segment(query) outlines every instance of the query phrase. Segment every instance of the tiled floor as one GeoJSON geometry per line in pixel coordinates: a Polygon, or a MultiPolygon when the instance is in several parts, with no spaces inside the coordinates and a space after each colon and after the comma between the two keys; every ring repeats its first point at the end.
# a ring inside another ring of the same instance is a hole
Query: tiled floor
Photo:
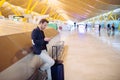
{"type": "Polygon", "coordinates": [[[116,29],[115,34],[116,35],[112,36],[112,31],[109,37],[107,33],[108,32],[104,29],[102,29],[101,32],[101,36],[99,36],[98,32],[93,32],[89,33],[91,34],[95,37],[100,39],[103,43],[107,43],[110,47],[111,46],[116,49],[120,51],[120,31],[117,31],[116,29]]]}
{"type": "Polygon", "coordinates": [[[114,48],[106,43],[102,42],[99,38],[97,38],[94,36],[88,33],[78,33],[77,31],[73,31],[71,32],[62,32],[62,40],[64,40],[66,45],[68,45],[68,47],[67,56],[66,56],[64,61],[65,71],[65,80],[120,80],[120,61],[120,52],[118,51],[114,48]]]}

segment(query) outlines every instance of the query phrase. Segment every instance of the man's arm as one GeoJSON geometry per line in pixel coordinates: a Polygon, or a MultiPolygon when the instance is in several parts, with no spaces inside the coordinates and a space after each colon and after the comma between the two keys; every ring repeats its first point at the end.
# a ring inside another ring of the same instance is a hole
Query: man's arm
{"type": "Polygon", "coordinates": [[[40,39],[40,40],[37,39],[38,35],[37,31],[35,30],[33,30],[32,35],[32,39],[34,43],[34,44],[39,46],[44,44],[44,39],[40,39]]]}

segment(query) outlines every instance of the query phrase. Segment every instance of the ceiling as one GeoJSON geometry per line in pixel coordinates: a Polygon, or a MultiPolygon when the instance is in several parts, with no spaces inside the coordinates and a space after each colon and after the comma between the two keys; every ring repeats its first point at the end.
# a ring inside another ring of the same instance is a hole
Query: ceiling
{"type": "MultiPolygon", "coordinates": [[[[1,10],[2,15],[6,16],[6,17],[11,14],[19,13],[19,15],[26,14],[24,13],[29,14],[30,14],[29,10],[33,8],[34,9],[30,11],[36,12],[42,15],[49,14],[51,18],[56,19],[63,20],[67,20],[82,21],[93,17],[110,11],[115,9],[120,8],[120,0],[6,0],[6,1],[0,8],[0,12],[1,10]],[[26,13],[26,8],[29,11],[27,12],[26,13]],[[18,7],[13,7],[16,6],[18,7]]],[[[0,0],[0,1],[4,1],[2,0],[0,0]]]]}

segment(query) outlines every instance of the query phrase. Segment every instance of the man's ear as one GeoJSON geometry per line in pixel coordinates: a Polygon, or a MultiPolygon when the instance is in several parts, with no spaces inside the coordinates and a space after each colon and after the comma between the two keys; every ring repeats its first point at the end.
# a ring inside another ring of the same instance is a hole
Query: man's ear
{"type": "Polygon", "coordinates": [[[37,24],[40,26],[41,26],[41,23],[37,24]]]}

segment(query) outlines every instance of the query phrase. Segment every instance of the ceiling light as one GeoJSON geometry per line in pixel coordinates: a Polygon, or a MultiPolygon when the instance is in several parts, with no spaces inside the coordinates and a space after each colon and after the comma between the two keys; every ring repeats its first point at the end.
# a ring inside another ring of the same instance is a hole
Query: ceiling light
{"type": "Polygon", "coordinates": [[[118,13],[119,11],[120,13],[120,8],[116,9],[112,12],[118,13]]]}
{"type": "Polygon", "coordinates": [[[89,7],[92,8],[96,8],[92,6],[88,4],[89,7]]]}

